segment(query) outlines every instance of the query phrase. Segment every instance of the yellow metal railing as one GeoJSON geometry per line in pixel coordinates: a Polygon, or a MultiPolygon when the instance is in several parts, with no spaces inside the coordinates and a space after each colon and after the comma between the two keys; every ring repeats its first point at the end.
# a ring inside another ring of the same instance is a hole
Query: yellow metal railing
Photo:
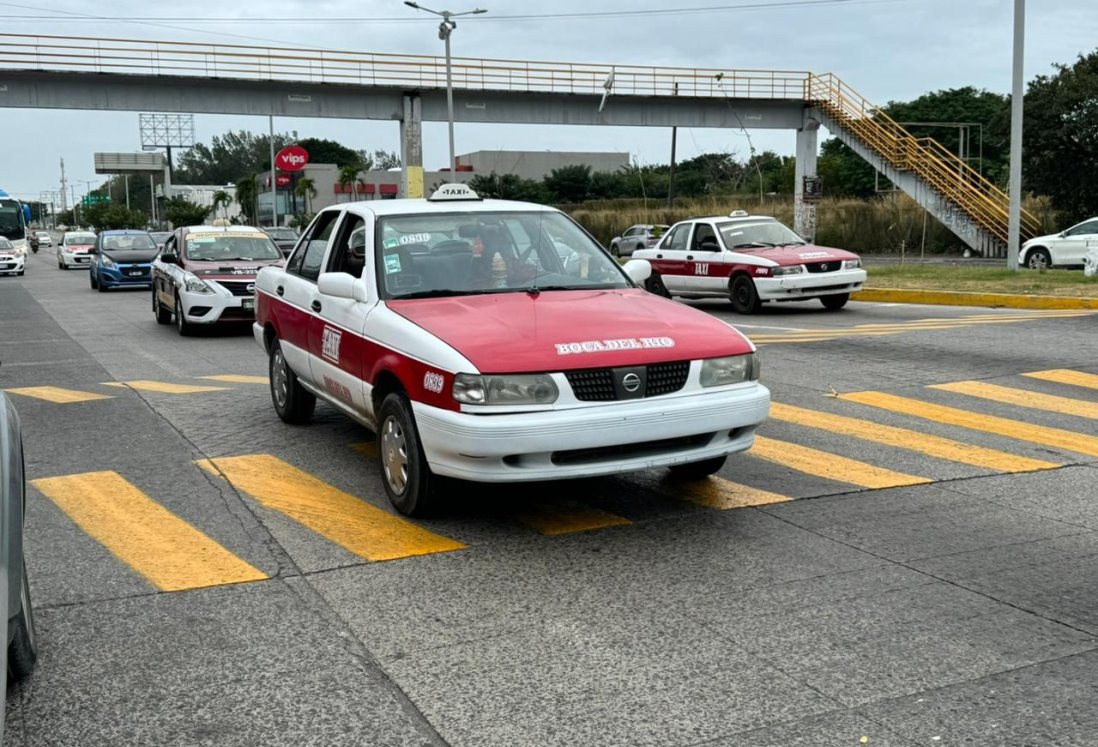
{"type": "MultiPolygon", "coordinates": [[[[1006,244],[1009,209],[1008,196],[959,157],[931,138],[915,138],[886,114],[832,74],[812,75],[806,82],[805,99],[834,117],[858,139],[896,168],[912,172],[960,209],[986,231],[1006,244]]],[[[1039,220],[1023,209],[1022,216],[1022,237],[1036,236],[1040,228],[1039,220]]]]}

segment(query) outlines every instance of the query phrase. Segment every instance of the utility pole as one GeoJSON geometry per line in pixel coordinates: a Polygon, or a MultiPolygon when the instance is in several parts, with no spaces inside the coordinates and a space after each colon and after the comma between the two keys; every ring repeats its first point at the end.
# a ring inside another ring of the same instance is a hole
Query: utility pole
{"type": "Polygon", "coordinates": [[[1008,245],[1007,249],[1008,269],[1017,271],[1020,244],[1022,180],[1022,147],[1024,100],[1024,85],[1023,76],[1025,0],[1015,0],[1014,7],[1013,84],[1012,88],[1009,189],[1008,245]]]}
{"type": "MultiPolygon", "coordinates": [[[[275,159],[273,118],[273,114],[269,116],[269,139],[270,161],[270,182],[272,202],[272,227],[278,227],[277,200],[277,181],[275,159]]],[[[258,211],[257,207],[256,219],[259,223],[258,211]]]]}
{"type": "Polygon", "coordinates": [[[61,208],[62,212],[67,211],[66,190],[66,183],[64,159],[63,156],[60,160],[61,176],[60,185],[61,199],[61,208]]]}
{"type": "MultiPolygon", "coordinates": [[[[672,128],[670,164],[667,203],[668,208],[671,209],[673,205],[674,193],[674,182],[676,154],[677,127],[673,126],[672,128]]],[[[674,95],[677,96],[679,85],[677,81],[674,85],[674,95]]]]}

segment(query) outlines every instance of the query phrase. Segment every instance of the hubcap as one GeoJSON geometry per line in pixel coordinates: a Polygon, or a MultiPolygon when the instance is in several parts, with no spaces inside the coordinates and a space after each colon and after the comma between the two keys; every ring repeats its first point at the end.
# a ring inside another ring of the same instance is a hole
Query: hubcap
{"type": "Polygon", "coordinates": [[[406,488],[408,475],[408,462],[405,438],[400,424],[396,418],[390,416],[383,424],[381,438],[381,459],[387,483],[393,492],[398,495],[402,494],[406,488]]]}
{"type": "Polygon", "coordinates": [[[1047,266],[1047,262],[1045,257],[1042,253],[1038,252],[1033,254],[1029,258],[1029,265],[1031,269],[1045,269],[1047,266]]]}
{"type": "Polygon", "coordinates": [[[273,357],[273,362],[271,374],[271,381],[272,391],[277,405],[280,409],[285,407],[288,399],[288,375],[285,362],[280,349],[274,352],[273,357]]]}

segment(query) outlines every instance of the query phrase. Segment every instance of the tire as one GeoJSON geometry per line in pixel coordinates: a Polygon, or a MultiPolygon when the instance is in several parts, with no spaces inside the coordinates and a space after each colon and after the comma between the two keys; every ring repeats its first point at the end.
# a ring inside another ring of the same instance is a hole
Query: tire
{"type": "Polygon", "coordinates": [[[100,293],[106,293],[109,289],[97,276],[95,286],[100,293]]]}
{"type": "Polygon", "coordinates": [[[820,297],[820,301],[827,310],[832,311],[837,311],[843,308],[847,303],[849,299],[849,293],[845,293],[843,294],[835,294],[820,297]]]}
{"type": "Polygon", "coordinates": [[[193,332],[193,325],[186,321],[180,297],[176,292],[174,299],[174,310],[175,326],[180,336],[190,336],[193,332]]]}
{"type": "Polygon", "coordinates": [[[663,282],[661,276],[657,273],[653,273],[645,283],[645,287],[648,292],[670,299],[672,296],[663,282]]]}
{"type": "Polygon", "coordinates": [[[1051,256],[1048,250],[1042,247],[1038,247],[1030,251],[1026,258],[1025,264],[1028,268],[1038,270],[1052,268],[1052,261],[1051,256]]]}
{"type": "Polygon", "coordinates": [[[733,281],[730,291],[730,297],[734,310],[738,313],[748,315],[756,313],[762,305],[752,279],[745,275],[739,275],[733,281]]]}
{"type": "Polygon", "coordinates": [[[17,276],[24,276],[25,274],[25,270],[21,270],[16,273],[17,276]]]}
{"type": "Polygon", "coordinates": [[[718,472],[724,465],[728,456],[721,456],[708,459],[702,461],[671,466],[669,469],[674,476],[685,479],[702,479],[718,472]]]}
{"type": "Polygon", "coordinates": [[[156,290],[154,285],[152,293],[152,310],[156,318],[157,323],[163,325],[171,324],[172,319],[172,315],[171,311],[161,306],[156,290]]]}
{"type": "Polygon", "coordinates": [[[383,485],[391,503],[400,513],[409,516],[425,516],[431,513],[436,503],[436,484],[439,479],[431,471],[422,450],[412,411],[407,399],[403,393],[395,392],[386,396],[379,410],[378,421],[377,450],[383,485]]]}
{"type": "Polygon", "coordinates": [[[620,249],[618,244],[612,243],[610,247],[610,252],[612,256],[616,258],[620,258],[620,249]]]}
{"type": "Polygon", "coordinates": [[[90,287],[94,290],[98,288],[97,277],[93,270],[89,270],[89,277],[90,287]]]}
{"type": "Polygon", "coordinates": [[[12,625],[12,639],[8,647],[8,671],[14,680],[19,680],[30,674],[34,669],[38,654],[37,639],[25,562],[24,560],[22,576],[22,587],[20,595],[20,608],[12,625]]]}
{"type": "Polygon", "coordinates": [[[301,386],[296,375],[285,360],[278,340],[274,339],[271,344],[269,359],[269,379],[273,405],[276,412],[282,421],[291,424],[304,424],[310,420],[316,406],[316,397],[301,386]]]}

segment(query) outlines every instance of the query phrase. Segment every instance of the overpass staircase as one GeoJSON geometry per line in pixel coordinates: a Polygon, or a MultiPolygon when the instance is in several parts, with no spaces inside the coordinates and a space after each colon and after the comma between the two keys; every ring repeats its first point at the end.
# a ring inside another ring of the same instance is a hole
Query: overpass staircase
{"type": "MultiPolygon", "coordinates": [[[[840,140],[929,212],[976,252],[985,256],[1006,257],[1008,234],[1008,196],[957,156],[933,139],[914,137],[886,114],[832,74],[810,75],[805,82],[805,102],[814,110],[811,115],[840,140]]],[[[1022,241],[1039,233],[1041,223],[1031,214],[1023,209],[1021,219],[1022,241]]]]}

